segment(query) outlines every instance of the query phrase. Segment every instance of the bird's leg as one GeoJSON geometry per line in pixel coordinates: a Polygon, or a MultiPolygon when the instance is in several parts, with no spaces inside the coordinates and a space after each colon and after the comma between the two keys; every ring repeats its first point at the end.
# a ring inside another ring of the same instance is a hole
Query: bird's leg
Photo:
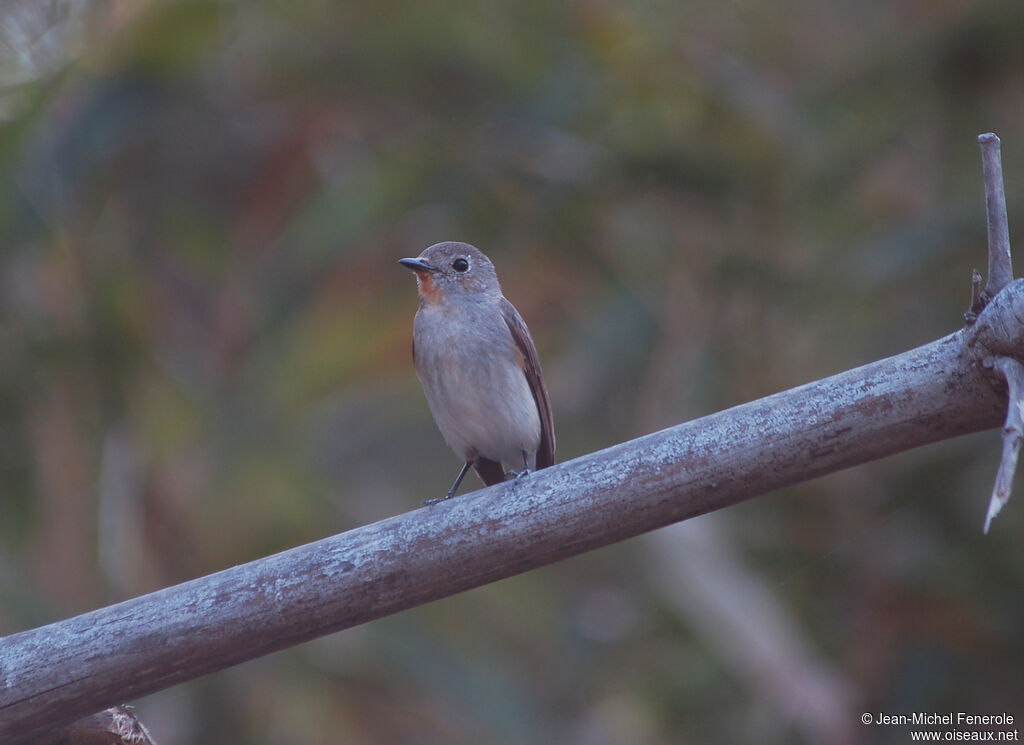
{"type": "Polygon", "coordinates": [[[446,494],[444,499],[449,499],[454,496],[468,470],[472,464],[472,461],[465,462],[453,484],[446,494]]]}
{"type": "Polygon", "coordinates": [[[433,505],[453,497],[460,484],[471,465],[473,461],[467,461],[463,466],[451,487],[444,497],[425,500],[420,504],[423,506],[433,505]]]}
{"type": "Polygon", "coordinates": [[[527,451],[521,451],[523,459],[523,468],[521,471],[517,472],[511,469],[506,472],[506,476],[517,480],[529,474],[530,473],[528,456],[527,451]]]}

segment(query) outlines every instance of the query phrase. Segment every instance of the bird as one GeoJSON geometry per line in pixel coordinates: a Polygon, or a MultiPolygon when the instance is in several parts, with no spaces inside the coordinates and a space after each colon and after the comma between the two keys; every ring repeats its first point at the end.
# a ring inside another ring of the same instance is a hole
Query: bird
{"type": "Polygon", "coordinates": [[[471,465],[485,485],[493,485],[555,464],[555,438],[551,406],[535,344],[520,313],[503,295],[493,263],[483,252],[468,243],[448,241],[428,246],[418,257],[400,259],[398,263],[414,272],[420,301],[413,323],[413,361],[432,415],[446,443],[464,463],[446,496],[423,502],[431,505],[453,497],[471,465]],[[511,466],[507,473],[502,464],[511,466]]]}

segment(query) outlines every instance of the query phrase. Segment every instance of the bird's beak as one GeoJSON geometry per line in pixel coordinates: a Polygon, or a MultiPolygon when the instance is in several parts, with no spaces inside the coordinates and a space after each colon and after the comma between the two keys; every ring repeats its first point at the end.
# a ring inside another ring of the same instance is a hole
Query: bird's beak
{"type": "Polygon", "coordinates": [[[436,272],[437,268],[423,260],[418,258],[401,258],[398,263],[407,268],[418,273],[423,272],[436,272]]]}

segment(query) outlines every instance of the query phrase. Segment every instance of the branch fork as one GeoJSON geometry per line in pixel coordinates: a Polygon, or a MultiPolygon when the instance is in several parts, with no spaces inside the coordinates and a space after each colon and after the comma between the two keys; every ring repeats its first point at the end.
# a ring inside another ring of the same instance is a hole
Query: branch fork
{"type": "MultiPolygon", "coordinates": [[[[994,356],[987,361],[1006,384],[1008,390],[1007,413],[1002,435],[1003,443],[1002,454],[984,525],[984,533],[988,533],[992,521],[1009,499],[1021,445],[1024,440],[1024,364],[1012,354],[1016,339],[1006,338],[1005,327],[999,328],[993,324],[975,325],[980,315],[1013,280],[1013,276],[999,139],[994,133],[986,133],[978,137],[982,160],[985,189],[988,243],[988,280],[984,290],[980,290],[980,277],[975,270],[972,276],[972,304],[964,319],[977,333],[967,343],[979,342],[994,356]]],[[[1024,308],[1010,306],[1011,315],[1019,319],[1024,317],[1024,308]]],[[[1009,302],[1014,303],[1012,295],[1009,302]]]]}

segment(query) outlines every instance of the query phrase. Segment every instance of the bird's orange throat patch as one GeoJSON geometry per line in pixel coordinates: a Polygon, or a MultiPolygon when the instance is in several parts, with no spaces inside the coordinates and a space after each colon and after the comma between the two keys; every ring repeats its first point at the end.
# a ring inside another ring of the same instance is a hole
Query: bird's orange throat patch
{"type": "Polygon", "coordinates": [[[433,274],[428,271],[423,271],[417,270],[416,274],[418,290],[421,301],[425,304],[433,304],[441,301],[441,292],[434,280],[433,274]]]}

